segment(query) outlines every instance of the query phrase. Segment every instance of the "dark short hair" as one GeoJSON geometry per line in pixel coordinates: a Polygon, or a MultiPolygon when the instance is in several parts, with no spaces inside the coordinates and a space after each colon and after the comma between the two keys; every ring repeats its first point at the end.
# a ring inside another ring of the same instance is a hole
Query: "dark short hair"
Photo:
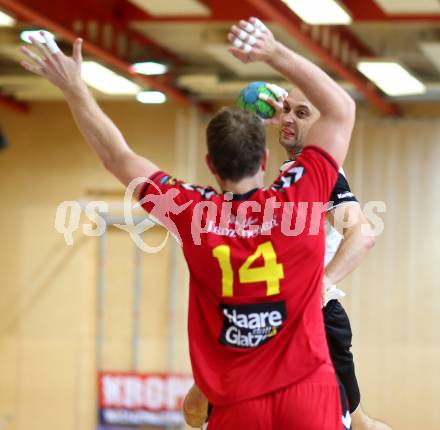
{"type": "Polygon", "coordinates": [[[260,118],[255,114],[247,111],[229,108],[222,108],[211,120],[208,125],[206,133],[208,150],[208,154],[217,173],[222,180],[230,180],[236,182],[248,176],[252,176],[258,171],[265,152],[266,144],[266,139],[265,128],[260,118]]]}

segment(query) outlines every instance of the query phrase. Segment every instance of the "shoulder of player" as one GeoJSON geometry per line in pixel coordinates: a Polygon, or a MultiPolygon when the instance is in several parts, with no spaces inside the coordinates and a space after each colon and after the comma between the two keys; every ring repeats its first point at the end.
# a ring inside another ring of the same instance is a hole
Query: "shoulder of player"
{"type": "Polygon", "coordinates": [[[184,182],[180,182],[180,188],[184,190],[185,192],[194,193],[200,196],[202,200],[211,200],[213,197],[221,195],[214,188],[210,186],[203,186],[184,182]]]}
{"type": "Polygon", "coordinates": [[[186,194],[193,194],[198,197],[205,200],[209,200],[213,197],[220,194],[211,186],[203,186],[186,182],[179,180],[172,176],[164,172],[160,172],[155,178],[158,184],[165,186],[175,187],[177,189],[186,194]]]}
{"type": "Polygon", "coordinates": [[[298,181],[303,175],[305,171],[304,166],[300,163],[295,160],[289,160],[280,165],[280,174],[270,187],[270,191],[278,191],[291,186],[298,181]]]}
{"type": "Polygon", "coordinates": [[[311,162],[315,162],[318,160],[325,160],[331,167],[337,171],[339,171],[340,167],[336,161],[329,152],[328,152],[323,148],[319,146],[311,145],[307,145],[302,151],[296,160],[297,162],[302,163],[307,163],[309,159],[311,162]]]}

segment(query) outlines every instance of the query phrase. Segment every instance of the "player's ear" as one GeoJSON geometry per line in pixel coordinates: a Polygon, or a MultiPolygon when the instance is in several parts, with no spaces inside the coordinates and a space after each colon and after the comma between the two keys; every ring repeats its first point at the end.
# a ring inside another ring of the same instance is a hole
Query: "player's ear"
{"type": "Polygon", "coordinates": [[[262,171],[265,172],[267,171],[268,160],[269,156],[269,150],[270,149],[266,148],[264,153],[261,165],[262,171]]]}
{"type": "Polygon", "coordinates": [[[209,155],[210,154],[206,154],[205,158],[206,164],[207,164],[210,171],[213,175],[217,175],[217,173],[215,167],[214,167],[211,159],[209,155]]]}

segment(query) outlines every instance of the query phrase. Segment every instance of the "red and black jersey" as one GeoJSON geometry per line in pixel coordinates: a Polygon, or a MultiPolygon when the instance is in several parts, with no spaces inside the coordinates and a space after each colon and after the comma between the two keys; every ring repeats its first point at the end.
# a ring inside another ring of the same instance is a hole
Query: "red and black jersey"
{"type": "Polygon", "coordinates": [[[144,186],[140,194],[141,203],[146,210],[180,239],[190,275],[189,319],[188,324],[190,353],[194,377],[197,384],[213,404],[226,404],[262,395],[298,381],[310,374],[329,358],[321,311],[321,286],[324,256],[324,237],[323,220],[330,196],[338,175],[338,166],[331,156],[318,147],[308,146],[289,169],[285,170],[269,188],[252,190],[245,195],[219,194],[212,188],[196,186],[179,181],[162,172],[155,173],[144,186]]]}

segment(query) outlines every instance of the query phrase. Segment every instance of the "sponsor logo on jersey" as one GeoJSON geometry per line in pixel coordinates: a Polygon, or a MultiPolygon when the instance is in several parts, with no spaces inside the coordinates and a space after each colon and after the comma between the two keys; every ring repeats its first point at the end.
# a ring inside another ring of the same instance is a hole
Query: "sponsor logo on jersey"
{"type": "Polygon", "coordinates": [[[354,197],[354,194],[351,192],[344,192],[346,193],[341,193],[337,194],[338,199],[341,199],[354,197]]]}
{"type": "Polygon", "coordinates": [[[232,228],[219,226],[214,223],[213,221],[209,221],[207,227],[207,232],[222,236],[233,237],[251,238],[256,237],[260,235],[269,234],[271,230],[275,227],[279,225],[278,221],[275,215],[274,215],[273,219],[267,222],[264,222],[260,225],[254,225],[258,220],[253,218],[247,219],[245,223],[242,223],[234,221],[230,221],[229,224],[233,226],[232,228]]]}
{"type": "Polygon", "coordinates": [[[224,321],[222,330],[219,341],[223,344],[228,346],[244,348],[252,348],[257,347],[267,342],[277,334],[281,329],[283,324],[286,319],[286,310],[284,301],[270,303],[238,305],[230,305],[222,304],[221,309],[224,316],[224,321]]]}

